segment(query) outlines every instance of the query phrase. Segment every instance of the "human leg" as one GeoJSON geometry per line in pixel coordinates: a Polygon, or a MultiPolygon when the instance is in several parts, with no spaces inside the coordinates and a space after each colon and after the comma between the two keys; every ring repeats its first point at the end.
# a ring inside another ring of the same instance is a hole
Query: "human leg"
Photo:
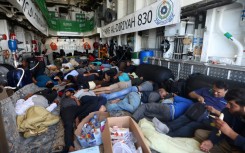
{"type": "Polygon", "coordinates": [[[209,135],[211,132],[211,131],[201,129],[197,129],[195,132],[194,137],[194,139],[198,140],[197,141],[201,143],[203,141],[208,139],[209,135]]]}
{"type": "Polygon", "coordinates": [[[93,90],[96,94],[100,92],[106,91],[110,91],[110,86],[106,86],[108,87],[101,87],[93,90]]]}
{"type": "Polygon", "coordinates": [[[81,120],[91,113],[91,112],[98,111],[102,105],[105,105],[107,101],[104,97],[90,96],[84,96],[80,99],[81,103],[81,106],[80,104],[78,112],[79,120],[81,120]]]}
{"type": "Polygon", "coordinates": [[[168,129],[167,125],[164,124],[155,117],[152,119],[152,121],[156,130],[161,133],[165,134],[169,132],[169,127],[168,129]]]}
{"type": "Polygon", "coordinates": [[[108,94],[101,94],[100,96],[104,97],[108,100],[113,100],[111,99],[119,98],[119,97],[127,95],[128,93],[137,91],[137,87],[135,86],[131,86],[133,87],[129,87],[119,91],[108,94]]]}
{"type": "Polygon", "coordinates": [[[117,103],[108,103],[106,106],[106,108],[108,112],[115,111],[120,111],[123,109],[117,105],[119,104],[117,103]]]}
{"type": "Polygon", "coordinates": [[[139,91],[153,91],[153,83],[150,81],[146,81],[142,83],[138,86],[139,91]]]}
{"type": "Polygon", "coordinates": [[[191,120],[185,115],[181,115],[180,117],[170,122],[168,122],[165,124],[169,127],[170,131],[174,131],[184,126],[192,121],[193,120],[191,120]]]}
{"type": "Polygon", "coordinates": [[[175,130],[173,130],[166,134],[172,137],[193,137],[195,132],[195,130],[200,129],[206,126],[203,123],[195,121],[193,121],[175,130]]]}
{"type": "Polygon", "coordinates": [[[110,86],[110,91],[113,92],[119,91],[123,89],[127,88],[131,86],[131,81],[126,81],[128,82],[119,82],[110,86]]]}
{"type": "Polygon", "coordinates": [[[125,110],[130,112],[131,113],[132,113],[139,107],[140,103],[140,95],[138,93],[134,92],[130,92],[122,101],[123,102],[119,102],[118,105],[125,110]]]}
{"type": "Polygon", "coordinates": [[[61,113],[60,113],[62,121],[63,121],[64,125],[64,134],[65,146],[64,151],[67,152],[68,152],[70,147],[74,147],[73,139],[74,137],[74,128],[73,124],[76,116],[77,108],[76,106],[70,106],[72,107],[63,108],[65,109],[61,110],[61,113]]]}
{"type": "Polygon", "coordinates": [[[151,118],[155,117],[164,122],[170,121],[172,119],[171,115],[172,116],[170,109],[171,109],[169,105],[165,105],[160,103],[145,103],[147,104],[143,104],[137,108],[138,109],[134,112],[133,117],[137,122],[141,119],[145,117],[151,118]]]}

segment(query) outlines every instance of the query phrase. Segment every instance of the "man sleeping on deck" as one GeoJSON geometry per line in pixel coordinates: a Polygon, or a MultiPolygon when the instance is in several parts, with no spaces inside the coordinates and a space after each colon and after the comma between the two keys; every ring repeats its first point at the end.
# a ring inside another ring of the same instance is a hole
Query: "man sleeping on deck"
{"type": "Polygon", "coordinates": [[[17,115],[17,124],[19,132],[24,132],[24,137],[27,138],[33,136],[35,136],[46,131],[48,126],[58,123],[59,119],[59,116],[54,115],[49,112],[51,112],[56,108],[59,101],[54,99],[57,97],[57,92],[54,90],[48,89],[44,89],[44,90],[37,92],[36,93],[27,95],[24,99],[19,99],[16,104],[15,111],[17,115]]]}

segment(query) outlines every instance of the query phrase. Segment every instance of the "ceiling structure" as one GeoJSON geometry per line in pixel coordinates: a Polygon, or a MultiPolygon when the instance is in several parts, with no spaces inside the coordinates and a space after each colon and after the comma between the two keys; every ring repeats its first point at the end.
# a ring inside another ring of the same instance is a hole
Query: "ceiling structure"
{"type": "Polygon", "coordinates": [[[103,0],[46,0],[46,3],[47,7],[52,7],[56,5],[62,5],[70,7],[70,6],[74,6],[79,8],[84,11],[93,11],[99,7],[101,4],[102,6],[103,0]]]}
{"type": "Polygon", "coordinates": [[[18,25],[26,29],[34,31],[39,33],[39,31],[35,28],[32,25],[25,17],[23,13],[17,9],[10,3],[9,4],[8,0],[0,0],[0,19],[3,19],[8,20],[9,24],[12,25],[18,25]]]}
{"type": "MultiPolygon", "coordinates": [[[[42,36],[41,32],[40,32],[27,20],[22,12],[17,9],[7,0],[0,0],[0,19],[5,19],[9,21],[10,25],[18,25],[26,29],[36,32],[40,33],[42,36]]],[[[103,2],[103,0],[46,0],[46,6],[48,7],[52,7],[58,5],[68,6],[67,7],[67,8],[71,7],[75,7],[79,8],[83,11],[89,12],[92,11],[96,10],[103,2]]]]}
{"type": "MultiPolygon", "coordinates": [[[[26,29],[31,30],[35,32],[41,33],[34,27],[32,25],[25,17],[23,13],[14,7],[9,1],[10,0],[0,0],[0,19],[5,19],[9,21],[10,25],[17,25],[21,26],[26,29]]],[[[105,0],[46,0],[46,6],[49,7],[53,7],[59,5],[61,5],[67,7],[68,9],[73,7],[75,7],[82,10],[80,11],[90,12],[95,10],[104,3],[105,3],[105,0]]],[[[182,17],[190,16],[194,16],[200,13],[204,13],[209,9],[220,6],[232,3],[235,0],[206,0],[199,3],[194,4],[190,6],[182,8],[182,17]]]]}

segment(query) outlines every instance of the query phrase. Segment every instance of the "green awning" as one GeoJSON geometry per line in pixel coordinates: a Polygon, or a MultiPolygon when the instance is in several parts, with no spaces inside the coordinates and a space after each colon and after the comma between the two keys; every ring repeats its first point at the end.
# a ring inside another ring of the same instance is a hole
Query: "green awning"
{"type": "Polygon", "coordinates": [[[78,20],[78,18],[77,17],[77,21],[66,20],[64,19],[55,18],[55,16],[51,14],[53,13],[48,12],[48,10],[46,6],[45,0],[35,0],[35,2],[38,6],[43,14],[45,18],[49,28],[55,31],[59,31],[76,32],[85,32],[92,31],[94,28],[94,18],[87,20],[81,15],[83,17],[78,20]]]}

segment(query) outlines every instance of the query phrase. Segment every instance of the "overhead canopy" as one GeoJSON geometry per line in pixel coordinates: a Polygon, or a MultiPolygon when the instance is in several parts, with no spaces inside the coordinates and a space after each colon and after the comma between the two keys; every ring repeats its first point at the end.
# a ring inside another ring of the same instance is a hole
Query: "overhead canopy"
{"type": "MultiPolygon", "coordinates": [[[[48,24],[49,28],[55,31],[59,31],[76,32],[85,32],[92,31],[94,28],[94,18],[87,20],[86,19],[81,17],[79,20],[80,21],[74,21],[57,18],[55,18],[51,15],[50,14],[47,9],[45,0],[35,0],[36,3],[40,9],[44,16],[48,24]]],[[[81,14],[77,14],[81,16],[83,15],[81,14]]]]}

